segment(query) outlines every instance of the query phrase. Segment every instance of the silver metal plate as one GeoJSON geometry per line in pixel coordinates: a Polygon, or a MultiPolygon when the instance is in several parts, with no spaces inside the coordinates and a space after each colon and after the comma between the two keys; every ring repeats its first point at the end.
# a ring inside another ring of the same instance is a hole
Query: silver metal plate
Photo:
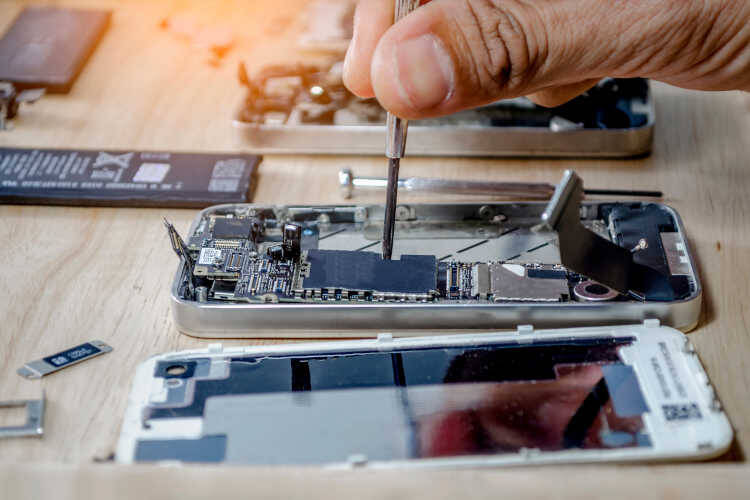
{"type": "Polygon", "coordinates": [[[495,296],[495,301],[552,302],[559,302],[561,296],[569,294],[567,279],[528,279],[526,275],[527,271],[525,267],[517,264],[507,264],[493,263],[489,265],[490,290],[495,296]]]}
{"type": "Polygon", "coordinates": [[[78,345],[69,349],[27,363],[16,371],[18,374],[29,379],[37,379],[89,359],[112,351],[112,347],[100,340],[91,340],[93,341],[78,345]]]}
{"type": "Polygon", "coordinates": [[[43,435],[43,428],[45,408],[45,397],[43,392],[41,399],[37,400],[22,400],[0,401],[0,412],[2,408],[9,408],[24,407],[26,410],[26,420],[25,425],[0,427],[0,438],[21,437],[35,436],[39,437],[43,435]]]}
{"type": "MultiPolygon", "coordinates": [[[[648,124],[639,128],[612,130],[588,129],[555,131],[542,127],[423,126],[413,122],[409,128],[409,138],[406,148],[406,156],[482,156],[509,157],[513,156],[558,157],[568,156],[581,157],[627,157],[645,154],[651,151],[653,140],[653,119],[648,124]]],[[[372,125],[258,125],[236,120],[232,123],[252,150],[262,154],[287,154],[291,153],[310,154],[383,155],[386,126],[372,125]]]]}

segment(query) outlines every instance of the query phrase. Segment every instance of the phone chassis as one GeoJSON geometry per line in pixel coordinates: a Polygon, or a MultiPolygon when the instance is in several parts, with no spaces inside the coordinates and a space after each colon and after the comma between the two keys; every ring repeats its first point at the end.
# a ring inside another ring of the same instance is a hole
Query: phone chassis
{"type": "MultiPolygon", "coordinates": [[[[553,130],[547,127],[495,126],[471,125],[421,125],[416,121],[409,126],[409,138],[406,154],[410,156],[422,156],[529,157],[633,157],[649,153],[652,147],[654,121],[651,117],[646,125],[624,129],[593,129],[553,130]]],[[[383,155],[384,125],[252,124],[236,119],[232,123],[253,151],[263,154],[383,155]]]]}
{"type": "MultiPolygon", "coordinates": [[[[182,258],[172,284],[171,297],[175,324],[180,331],[192,336],[210,338],[314,337],[367,337],[385,331],[398,335],[415,335],[421,332],[512,329],[519,324],[532,324],[539,328],[552,328],[636,323],[648,319],[658,319],[664,324],[687,332],[697,325],[701,309],[702,289],[679,215],[671,207],[652,203],[671,215],[676,229],[672,243],[680,248],[680,264],[690,282],[690,293],[682,299],[663,302],[630,300],[591,302],[515,302],[473,303],[469,301],[345,303],[333,300],[316,303],[241,303],[187,300],[181,294],[187,267],[182,258]]],[[[556,233],[534,230],[546,205],[542,202],[507,202],[503,203],[457,203],[400,205],[394,249],[394,260],[401,254],[438,254],[461,261],[541,262],[545,264],[559,264],[559,252],[556,246],[556,233]]],[[[266,206],[241,204],[209,207],[199,213],[190,228],[191,239],[204,218],[218,214],[243,214],[267,211],[280,220],[313,225],[319,232],[318,249],[352,250],[367,246],[369,251],[379,252],[379,240],[382,233],[383,207],[378,205],[316,206],[266,206]]],[[[581,210],[581,221],[603,235],[607,230],[597,218],[602,206],[613,203],[583,202],[581,210]]]]}

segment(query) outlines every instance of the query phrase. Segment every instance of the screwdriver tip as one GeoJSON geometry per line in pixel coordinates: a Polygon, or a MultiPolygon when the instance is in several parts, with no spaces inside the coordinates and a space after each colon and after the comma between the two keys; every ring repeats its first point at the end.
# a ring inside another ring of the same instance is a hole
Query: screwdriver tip
{"type": "Polygon", "coordinates": [[[382,255],[384,260],[390,260],[392,255],[397,197],[400,158],[389,158],[388,180],[387,184],[386,201],[384,216],[383,249],[382,255]]]}

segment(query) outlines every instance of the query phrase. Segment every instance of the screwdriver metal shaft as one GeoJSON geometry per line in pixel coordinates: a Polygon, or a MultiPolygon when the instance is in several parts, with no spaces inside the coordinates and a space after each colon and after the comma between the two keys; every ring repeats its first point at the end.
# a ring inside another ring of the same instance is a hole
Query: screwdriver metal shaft
{"type": "MultiPolygon", "coordinates": [[[[414,192],[485,196],[524,199],[549,199],[555,191],[555,184],[536,182],[479,181],[435,178],[407,177],[397,179],[399,189],[414,192]]],[[[356,190],[383,190],[387,188],[387,179],[379,177],[369,177],[355,176],[351,169],[345,168],[338,172],[339,186],[342,196],[347,199],[351,198],[356,190]]],[[[583,194],[591,196],[611,196],[663,198],[663,192],[655,190],[593,189],[586,188],[583,194]]]]}
{"type": "Polygon", "coordinates": [[[384,214],[384,223],[383,242],[382,246],[383,252],[382,256],[385,261],[391,259],[393,247],[393,243],[395,228],[395,218],[399,177],[400,159],[403,155],[408,124],[408,122],[392,115],[388,112],[388,146],[386,150],[386,155],[388,158],[388,171],[386,191],[386,202],[384,214]],[[390,148],[393,143],[398,144],[397,149],[390,148]]]}
{"type": "MultiPolygon", "coordinates": [[[[384,260],[390,260],[392,256],[397,198],[400,160],[404,155],[408,128],[408,121],[400,118],[388,112],[387,117],[387,127],[386,156],[388,160],[388,177],[384,218],[383,242],[382,247],[383,251],[382,256],[384,260]]],[[[419,6],[419,0],[396,0],[394,12],[394,23],[400,20],[419,6]]]]}

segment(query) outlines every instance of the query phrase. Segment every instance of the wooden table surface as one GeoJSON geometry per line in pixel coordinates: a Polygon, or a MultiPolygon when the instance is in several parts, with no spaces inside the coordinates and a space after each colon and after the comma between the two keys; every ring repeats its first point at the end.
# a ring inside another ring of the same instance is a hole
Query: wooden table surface
{"type": "MultiPolygon", "coordinates": [[[[653,84],[657,115],[654,151],[649,157],[629,160],[592,160],[409,158],[402,163],[402,175],[493,180],[558,181],[564,169],[575,168],[590,186],[660,189],[684,219],[705,288],[705,305],[700,325],[690,335],[734,427],[737,436],[731,452],[712,463],[635,466],[550,467],[456,472],[338,472],[304,469],[126,467],[94,462],[112,454],[136,365],[155,353],[206,346],[209,342],[179,334],[171,320],[168,290],[176,262],[160,220],[165,215],[186,232],[195,210],[0,206],[0,399],[34,398],[46,391],[48,406],[44,438],[0,440],[0,498],[21,498],[28,493],[65,498],[159,492],[162,498],[198,498],[220,492],[236,495],[252,491],[262,496],[415,497],[451,498],[464,494],[487,498],[505,493],[520,498],[546,496],[593,497],[599,494],[661,498],[681,495],[704,498],[716,494],[748,495],[750,471],[743,456],[750,441],[750,332],[750,200],[750,95],[737,92],[699,93],[653,84]],[[115,347],[112,353],[40,381],[27,381],[14,373],[23,363],[94,338],[102,339],[115,347]]],[[[57,4],[111,6],[114,10],[111,27],[69,95],[49,96],[22,111],[12,131],[0,132],[0,146],[67,147],[161,150],[244,151],[248,150],[229,120],[244,95],[236,79],[237,62],[244,59],[251,68],[290,56],[288,35],[294,28],[293,14],[305,1],[264,2],[260,0],[197,2],[171,0],[159,2],[53,2],[57,4]],[[237,45],[218,67],[208,64],[208,52],[157,26],[163,17],[177,14],[194,16],[202,22],[228,25],[237,35],[237,45]]],[[[255,203],[340,203],[336,183],[337,169],[348,165],[361,175],[384,175],[383,158],[268,156],[260,167],[255,203]]],[[[26,1],[0,0],[0,30],[9,24],[26,1]]],[[[261,342],[232,340],[231,345],[261,342]]]]}

